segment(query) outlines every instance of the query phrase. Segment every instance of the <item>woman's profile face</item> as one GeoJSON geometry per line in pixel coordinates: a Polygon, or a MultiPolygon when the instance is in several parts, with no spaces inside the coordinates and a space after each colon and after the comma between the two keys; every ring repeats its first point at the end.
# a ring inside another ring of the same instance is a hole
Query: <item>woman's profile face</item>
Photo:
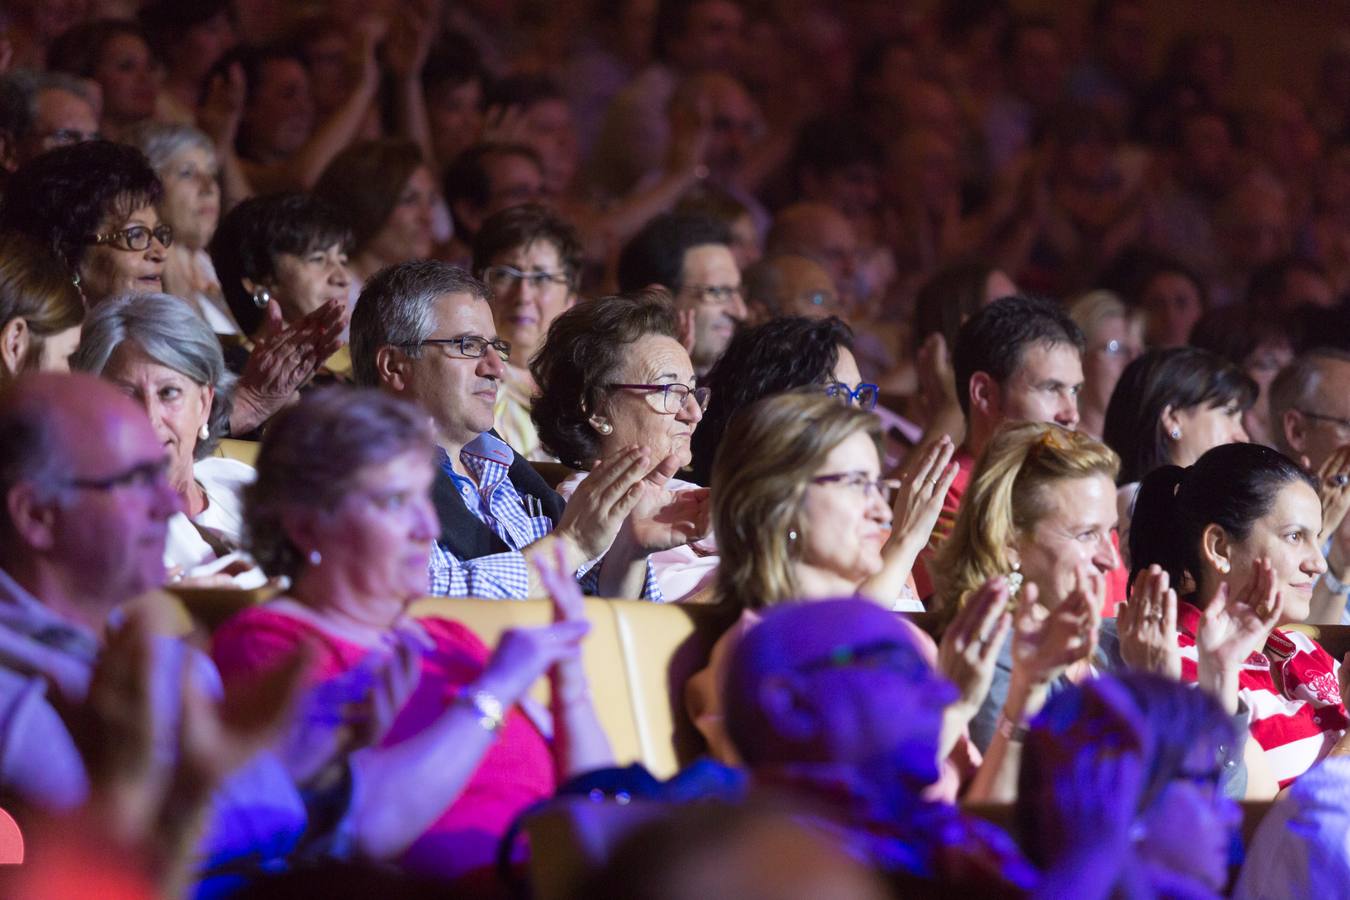
{"type": "MultiPolygon", "coordinates": [[[[673,454],[682,468],[691,463],[691,438],[703,414],[692,394],[673,413],[666,410],[664,391],[651,387],[637,388],[617,388],[606,391],[604,418],[612,427],[612,433],[601,436],[601,455],[608,456],[627,446],[639,445],[650,449],[653,464],[673,454]]],[[[675,384],[695,386],[695,374],[688,353],[678,341],[665,335],[647,334],[627,346],[624,360],[615,371],[612,383],[659,386],[675,384]]]]}
{"type": "Polygon", "coordinates": [[[1254,521],[1246,538],[1227,545],[1223,556],[1231,570],[1221,578],[1227,582],[1230,592],[1242,590],[1250,581],[1256,561],[1262,558],[1268,559],[1272,567],[1275,587],[1283,601],[1283,610],[1279,624],[1304,621],[1309,614],[1311,597],[1316,583],[1327,568],[1317,537],[1321,527],[1321,502],[1316,492],[1303,481],[1291,481],[1279,489],[1267,513],[1254,521]]]}
{"type": "Polygon", "coordinates": [[[340,578],[359,596],[411,600],[425,593],[431,543],[439,533],[438,519],[429,494],[434,473],[428,454],[421,448],[401,453],[381,463],[366,464],[355,473],[336,511],[307,510],[301,514],[312,519],[308,531],[312,532],[313,549],[319,550],[325,567],[338,567],[340,578]]]}
{"type": "Polygon", "coordinates": [[[1042,487],[1039,502],[1044,512],[1029,530],[1016,536],[1013,549],[1024,579],[1037,585],[1040,603],[1053,610],[1068,597],[1078,583],[1081,572],[1093,571],[1106,575],[1120,564],[1112,536],[1118,520],[1115,485],[1105,474],[1092,474],[1083,477],[1063,478],[1042,487]]]}
{"type": "Polygon", "coordinates": [[[880,475],[880,462],[875,443],[867,433],[858,431],[833,448],[816,471],[803,496],[800,515],[802,525],[796,561],[800,564],[856,586],[881,570],[881,550],[890,534],[892,515],[888,499],[876,485],[880,475]]]}
{"type": "Polygon", "coordinates": [[[154,206],[143,206],[124,217],[111,213],[100,225],[99,234],[108,237],[108,242],[88,245],[78,267],[81,289],[88,303],[92,305],[104,299],[123,294],[158,292],[162,290],[162,273],[168,248],[153,236],[143,250],[129,250],[128,235],[137,229],[154,230],[162,223],[154,206]]]}
{"type": "Polygon", "coordinates": [[[122,342],[112,354],[103,372],[103,377],[115,385],[145,409],[154,430],[170,459],[170,479],[176,485],[185,485],[190,478],[200,428],[208,422],[214,395],[212,386],[197,383],[185,374],[162,364],[149,355],[135,341],[127,340],[122,342]]]}
{"type": "Polygon", "coordinates": [[[432,251],[433,239],[433,214],[436,190],[433,178],[426,167],[419,165],[408,178],[391,213],[380,230],[370,241],[360,255],[370,255],[383,264],[388,264],[429,257],[432,251]]]}
{"type": "Polygon", "coordinates": [[[1235,401],[1218,406],[1203,404],[1176,411],[1173,416],[1176,438],[1169,437],[1170,460],[1174,465],[1185,466],[1191,465],[1210,449],[1229,443],[1245,443],[1249,439],[1243,423],[1244,413],[1235,401]]]}
{"type": "Polygon", "coordinates": [[[174,155],[159,172],[164,188],[164,194],[160,206],[163,220],[174,228],[175,239],[192,250],[201,249],[209,243],[218,222],[220,211],[219,167],[214,154],[205,148],[197,146],[187,146],[174,155]]]}

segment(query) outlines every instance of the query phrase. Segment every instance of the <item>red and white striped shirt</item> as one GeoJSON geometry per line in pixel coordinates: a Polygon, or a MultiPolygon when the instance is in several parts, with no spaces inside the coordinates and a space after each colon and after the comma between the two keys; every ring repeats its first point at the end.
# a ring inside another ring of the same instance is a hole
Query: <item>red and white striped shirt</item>
{"type": "MultiPolygon", "coordinates": [[[[1282,788],[1323,758],[1343,735],[1350,723],[1340,695],[1337,661],[1318,644],[1304,633],[1274,629],[1262,651],[1253,652],[1243,664],[1239,676],[1239,694],[1252,713],[1251,733],[1264,750],[1271,770],[1282,788]]],[[[1195,635],[1202,611],[1189,602],[1178,604],[1178,644],[1181,651],[1183,681],[1194,682],[1198,678],[1195,635]]]]}

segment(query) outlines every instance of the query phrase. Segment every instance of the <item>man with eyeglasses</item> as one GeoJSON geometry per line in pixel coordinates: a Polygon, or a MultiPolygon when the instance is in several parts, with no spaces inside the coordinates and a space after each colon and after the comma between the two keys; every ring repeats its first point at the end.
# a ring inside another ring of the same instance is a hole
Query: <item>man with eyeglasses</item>
{"type": "Polygon", "coordinates": [[[530,465],[494,431],[496,401],[512,347],[497,335],[487,286],[460,269],[438,261],[406,262],[383,270],[366,283],[351,317],[351,350],[355,381],[416,402],[430,414],[441,454],[432,496],[441,524],[441,535],[433,547],[429,576],[431,594],[517,599],[543,595],[537,573],[525,557],[552,545],[558,546],[585,589],[603,595],[663,599],[651,569],[617,551],[607,553],[637,500],[674,473],[655,471],[662,461],[648,459],[645,451],[631,451],[600,463],[566,505],[530,465]]]}
{"type": "Polygon", "coordinates": [[[0,168],[10,174],[35,156],[59,146],[97,139],[98,131],[95,91],[88,82],[63,73],[42,73],[19,70],[0,77],[0,168]]]}
{"type": "Polygon", "coordinates": [[[622,250],[618,264],[619,290],[625,293],[651,287],[665,288],[672,294],[677,309],[689,324],[690,357],[698,377],[705,376],[725,349],[737,325],[747,317],[747,310],[742,294],[741,275],[730,248],[732,235],[725,225],[708,216],[682,213],[657,216],[641,229],[622,250]]]}
{"type": "Polygon", "coordinates": [[[1268,391],[1269,419],[1276,448],[1316,476],[1323,504],[1323,551],[1329,569],[1319,580],[1312,599],[1308,622],[1319,624],[1350,624],[1350,612],[1346,601],[1350,591],[1350,519],[1345,518],[1346,501],[1350,499],[1350,351],[1326,346],[1306,351],[1277,375],[1268,391]]]}
{"type": "Polygon", "coordinates": [[[875,604],[852,598],[776,606],[737,641],[728,664],[723,695],[726,729],[754,783],[806,800],[831,832],[842,834],[852,849],[898,880],[914,880],[919,895],[999,896],[1032,886],[1038,876],[1005,833],[948,803],[926,799],[925,790],[938,779],[938,751],[944,713],[958,691],[929,665],[911,633],[913,627],[875,604]]]}
{"type": "Polygon", "coordinates": [[[576,302],[582,248],[575,228],[543,206],[527,204],[498,212],[484,222],[473,243],[473,271],[489,288],[489,302],[500,337],[512,346],[495,409],[496,429],[500,437],[524,457],[536,461],[553,461],[553,457],[541,447],[539,435],[529,415],[532,399],[537,389],[527,367],[556,316],[576,302]]]}

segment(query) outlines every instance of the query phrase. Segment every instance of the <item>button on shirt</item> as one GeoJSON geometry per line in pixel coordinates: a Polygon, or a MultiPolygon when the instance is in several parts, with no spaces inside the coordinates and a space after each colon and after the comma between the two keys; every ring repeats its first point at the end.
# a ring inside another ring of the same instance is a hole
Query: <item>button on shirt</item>
{"type": "MultiPolygon", "coordinates": [[[[453,482],[468,510],[511,548],[511,552],[493,554],[463,561],[437,543],[433,543],[429,566],[430,594],[436,595],[510,599],[526,599],[529,592],[528,564],[520,550],[550,534],[554,523],[532,497],[522,497],[508,476],[515,455],[510,446],[491,434],[484,433],[463,447],[460,462],[473,478],[466,477],[455,471],[444,451],[438,449],[438,461],[442,470],[453,482]]],[[[585,592],[594,594],[597,583],[599,558],[583,564],[575,573],[585,592]]],[[[649,562],[642,598],[662,603],[662,595],[649,562]]]]}

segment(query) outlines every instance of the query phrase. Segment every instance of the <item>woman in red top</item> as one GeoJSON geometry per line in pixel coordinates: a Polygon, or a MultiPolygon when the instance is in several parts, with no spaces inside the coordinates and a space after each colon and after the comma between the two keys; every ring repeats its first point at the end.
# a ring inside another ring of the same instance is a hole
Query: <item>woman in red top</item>
{"type": "MultiPolygon", "coordinates": [[[[1347,717],[1339,686],[1337,662],[1308,635],[1281,627],[1306,620],[1315,587],[1327,568],[1321,549],[1322,508],[1314,479],[1292,461],[1263,445],[1239,443],[1214,447],[1188,467],[1162,466],[1143,478],[1131,528],[1132,577],[1155,565],[1154,578],[1166,578],[1187,593],[1174,609],[1180,660],[1173,663],[1183,680],[1195,681],[1215,695],[1231,715],[1239,710],[1239,699],[1251,713],[1251,734],[1261,753],[1248,746],[1249,798],[1272,794],[1336,748],[1350,749],[1347,717]]],[[[1174,596],[1152,614],[1157,625],[1170,616],[1174,596]]]]}
{"type": "Polygon", "coordinates": [[[439,530],[429,493],[433,475],[433,445],[427,417],[411,405],[379,393],[336,388],[312,393],[270,426],[258,457],[258,480],[244,495],[255,555],[267,573],[291,578],[289,594],[245,612],[217,631],[212,653],[225,679],[246,678],[283,661],[302,643],[315,648],[320,686],[313,694],[311,716],[351,715],[345,691],[384,676],[389,689],[377,692],[394,720],[374,747],[351,754],[354,791],[352,826],[359,852],[378,859],[397,859],[411,870],[481,883],[490,875],[499,839],[523,808],[552,794],[558,779],[612,763],[609,747],[595,715],[578,653],[586,628],[579,592],[555,587],[559,612],[553,626],[507,631],[491,653],[466,627],[445,619],[413,620],[405,615],[408,602],[426,593],[429,546],[439,530]],[[552,744],[523,706],[527,690],[545,672],[553,679],[552,744]]]}

